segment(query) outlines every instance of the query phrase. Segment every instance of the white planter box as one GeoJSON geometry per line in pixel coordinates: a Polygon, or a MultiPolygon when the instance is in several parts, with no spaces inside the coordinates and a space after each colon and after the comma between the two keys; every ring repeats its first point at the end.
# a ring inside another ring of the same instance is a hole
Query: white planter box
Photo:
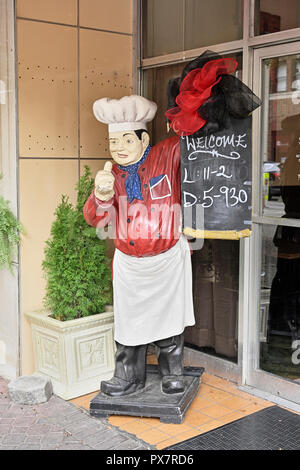
{"type": "Polygon", "coordinates": [[[49,317],[49,312],[42,311],[25,314],[31,323],[35,364],[35,373],[49,377],[53,384],[53,393],[67,400],[99,390],[101,381],[112,377],[114,370],[114,356],[115,352],[113,312],[109,311],[83,318],[63,322],[49,317]]]}

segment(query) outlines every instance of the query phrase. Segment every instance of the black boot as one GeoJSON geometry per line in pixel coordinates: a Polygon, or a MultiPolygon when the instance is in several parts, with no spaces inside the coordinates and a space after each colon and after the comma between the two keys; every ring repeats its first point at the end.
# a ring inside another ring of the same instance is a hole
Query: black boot
{"type": "Polygon", "coordinates": [[[162,391],[167,394],[178,393],[183,393],[185,388],[184,384],[183,367],[184,335],[183,334],[175,336],[166,339],[157,341],[154,343],[158,348],[158,363],[160,372],[162,376],[162,391]]]}
{"type": "Polygon", "coordinates": [[[115,370],[114,375],[111,380],[101,382],[100,391],[110,396],[121,396],[131,394],[145,386],[146,372],[146,357],[147,345],[131,346],[126,346],[116,342],[117,350],[115,357],[115,370]]]}

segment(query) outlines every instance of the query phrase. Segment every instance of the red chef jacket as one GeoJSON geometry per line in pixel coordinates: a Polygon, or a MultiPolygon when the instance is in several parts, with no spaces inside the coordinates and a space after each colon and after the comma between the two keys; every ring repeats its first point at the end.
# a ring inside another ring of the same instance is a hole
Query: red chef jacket
{"type": "Polygon", "coordinates": [[[128,173],[120,169],[117,164],[113,165],[112,172],[115,177],[114,190],[116,195],[108,201],[102,202],[96,198],[93,191],[86,202],[84,208],[84,217],[87,223],[94,227],[103,227],[110,223],[115,224],[115,233],[114,242],[116,247],[125,254],[137,257],[153,256],[168,250],[174,246],[180,237],[181,229],[181,221],[180,154],[180,137],[174,136],[163,141],[152,147],[145,161],[140,165],[138,172],[141,183],[142,201],[135,199],[129,204],[125,187],[125,183],[128,173]]]}

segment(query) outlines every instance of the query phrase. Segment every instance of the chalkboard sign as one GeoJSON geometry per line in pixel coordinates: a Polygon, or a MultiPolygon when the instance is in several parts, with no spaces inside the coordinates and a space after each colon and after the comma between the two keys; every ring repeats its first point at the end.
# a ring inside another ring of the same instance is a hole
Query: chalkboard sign
{"type": "Polygon", "coordinates": [[[244,119],[232,119],[230,128],[211,134],[206,133],[181,137],[181,189],[183,216],[183,229],[184,233],[196,238],[212,238],[237,239],[250,235],[251,227],[251,178],[252,174],[251,155],[251,144],[252,118],[250,116],[244,119]]]}

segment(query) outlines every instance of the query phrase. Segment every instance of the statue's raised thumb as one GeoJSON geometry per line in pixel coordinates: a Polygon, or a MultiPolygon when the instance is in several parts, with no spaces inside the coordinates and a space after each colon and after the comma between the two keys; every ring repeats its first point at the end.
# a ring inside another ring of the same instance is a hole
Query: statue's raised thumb
{"type": "Polygon", "coordinates": [[[104,171],[111,172],[112,168],[112,163],[111,161],[107,161],[104,166],[104,171]]]}

